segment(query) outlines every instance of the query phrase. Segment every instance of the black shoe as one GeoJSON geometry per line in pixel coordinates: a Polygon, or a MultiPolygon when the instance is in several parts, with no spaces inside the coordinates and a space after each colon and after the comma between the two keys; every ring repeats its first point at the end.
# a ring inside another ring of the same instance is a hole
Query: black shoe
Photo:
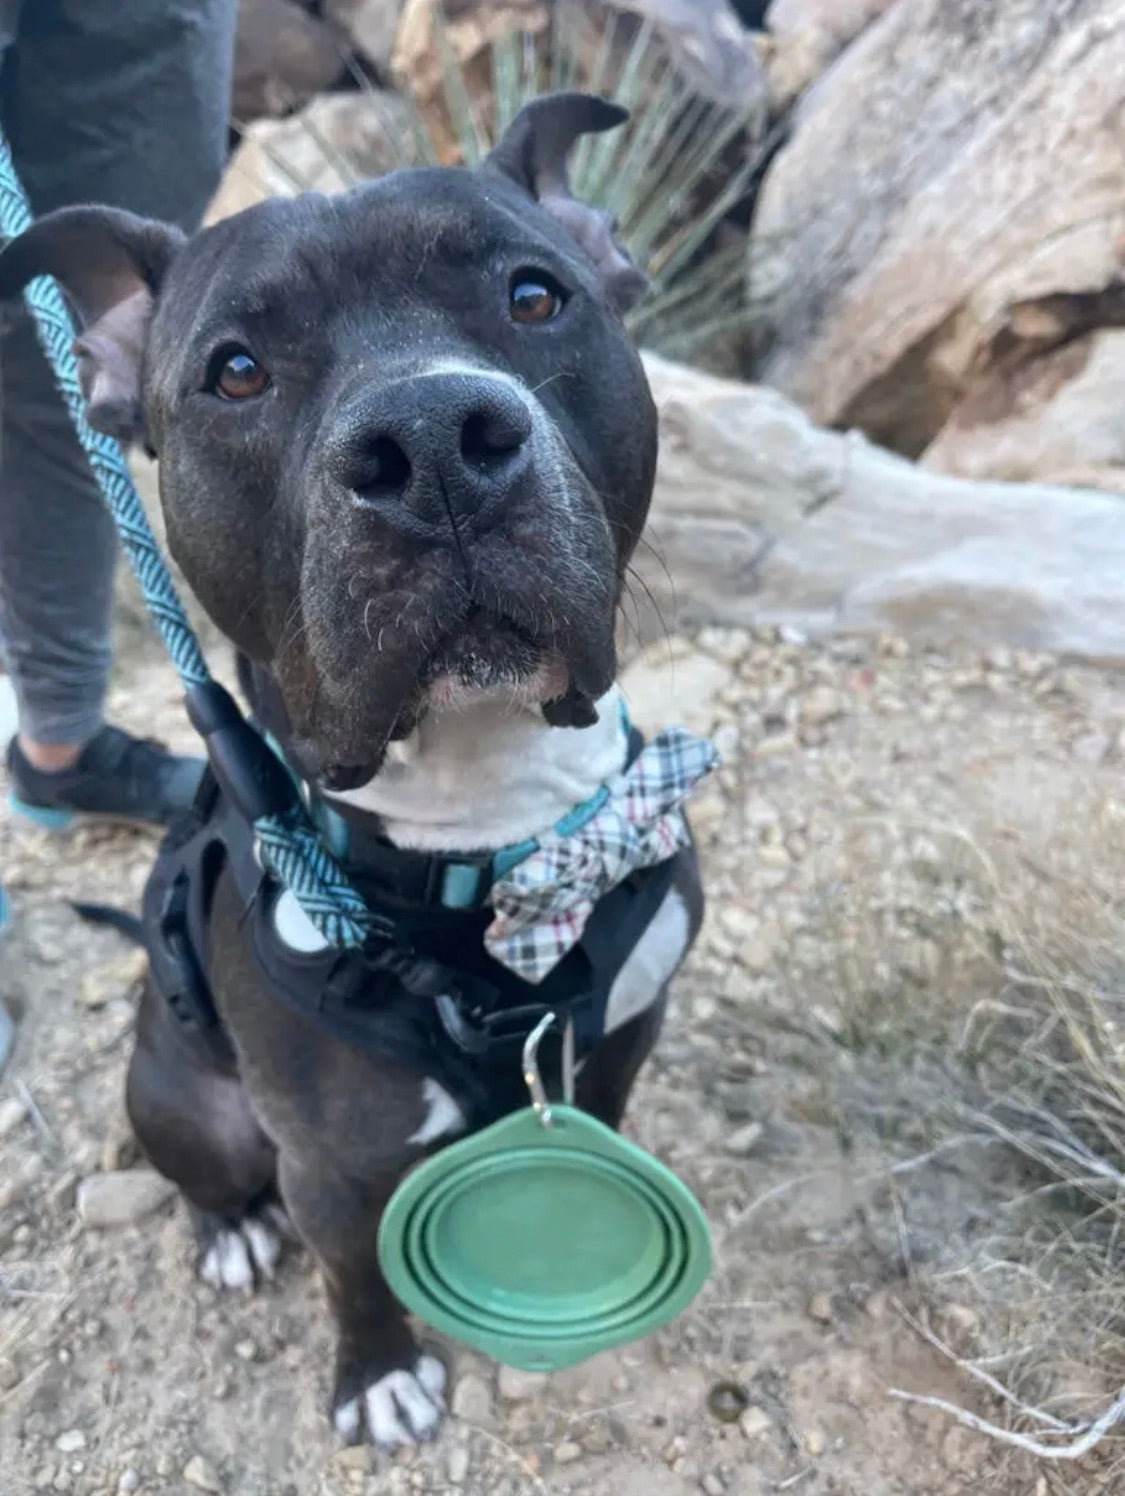
{"type": "Polygon", "coordinates": [[[12,786],[11,803],[14,810],[50,830],[65,830],[78,821],[96,819],[134,824],[166,825],[191,805],[203,768],[203,759],[174,756],[154,741],[135,738],[115,727],[105,726],[86,744],[74,768],[56,772],[40,771],[30,764],[14,737],[8,747],[7,764],[12,786]]]}

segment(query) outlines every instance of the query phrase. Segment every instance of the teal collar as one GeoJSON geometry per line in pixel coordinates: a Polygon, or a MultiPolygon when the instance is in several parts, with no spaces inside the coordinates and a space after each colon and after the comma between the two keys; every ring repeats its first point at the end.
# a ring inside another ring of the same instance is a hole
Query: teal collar
{"type": "MultiPolygon", "coordinates": [[[[439,868],[438,886],[434,890],[435,902],[448,909],[472,909],[482,904],[492,884],[540,849],[539,837],[532,837],[493,852],[490,858],[472,861],[439,855],[432,859],[439,868]]],[[[351,852],[351,829],[346,819],[324,799],[311,798],[308,785],[294,774],[277,740],[267,733],[267,741],[292,776],[318,830],[332,853],[346,866],[351,852]]],[[[603,809],[611,793],[604,783],[591,797],[574,807],[556,822],[550,830],[561,836],[573,836],[603,809]]],[[[623,700],[620,705],[621,723],[628,748],[626,764],[634,758],[640,746],[623,700]]],[[[403,850],[404,858],[420,855],[403,850]]]]}

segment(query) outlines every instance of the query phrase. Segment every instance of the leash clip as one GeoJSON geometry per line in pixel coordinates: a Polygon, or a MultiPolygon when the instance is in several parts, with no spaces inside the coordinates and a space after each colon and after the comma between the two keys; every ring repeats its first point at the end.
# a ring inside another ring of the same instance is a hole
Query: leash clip
{"type": "MultiPolygon", "coordinates": [[[[553,1024],[559,1022],[554,1011],[547,1013],[530,1033],[523,1047],[522,1060],[523,1077],[529,1089],[533,1108],[541,1124],[546,1128],[554,1126],[553,1114],[538,1065],[538,1051],[542,1040],[553,1024]]],[[[568,1016],[562,1027],[563,1040],[562,1069],[563,1103],[573,1107],[575,1091],[575,1048],[573,1019],[568,1016]]]]}

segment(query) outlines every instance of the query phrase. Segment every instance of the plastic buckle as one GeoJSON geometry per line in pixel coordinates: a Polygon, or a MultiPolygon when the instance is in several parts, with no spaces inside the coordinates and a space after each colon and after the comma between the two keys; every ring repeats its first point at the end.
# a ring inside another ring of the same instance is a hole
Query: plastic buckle
{"type": "Polygon", "coordinates": [[[242,817],[251,823],[270,815],[283,815],[292,810],[297,800],[297,791],[287,770],[256,729],[249,723],[228,691],[216,681],[190,687],[186,698],[189,718],[204,740],[212,773],[220,790],[242,817]]]}
{"type": "Polygon", "coordinates": [[[187,909],[188,887],[181,876],[168,889],[161,907],[158,926],[159,940],[151,954],[157,988],[161,991],[178,1021],[185,1026],[206,1033],[217,1026],[218,1020],[205,979],[201,971],[187,934],[187,909]]]}

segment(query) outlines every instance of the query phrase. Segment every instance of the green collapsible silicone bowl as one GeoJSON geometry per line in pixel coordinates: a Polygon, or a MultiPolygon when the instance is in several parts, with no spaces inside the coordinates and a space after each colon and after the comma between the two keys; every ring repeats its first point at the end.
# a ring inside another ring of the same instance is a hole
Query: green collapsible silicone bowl
{"type": "Polygon", "coordinates": [[[526,1370],[550,1371],[573,1365],[605,1349],[644,1337],[682,1313],[705,1282],[711,1267],[710,1231],[700,1206],[683,1183],[662,1164],[585,1113],[568,1106],[554,1106],[549,1128],[529,1108],[441,1151],[405,1179],[384,1213],[379,1242],[380,1261],[390,1286],[407,1308],[428,1325],[502,1362],[526,1370]]]}

